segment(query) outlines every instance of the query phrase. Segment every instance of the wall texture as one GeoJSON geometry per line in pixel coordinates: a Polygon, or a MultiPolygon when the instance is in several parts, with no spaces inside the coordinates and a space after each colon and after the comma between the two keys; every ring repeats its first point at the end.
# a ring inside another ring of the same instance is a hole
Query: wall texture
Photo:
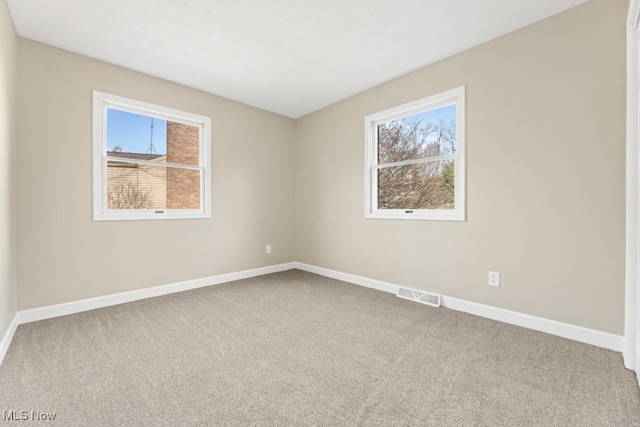
{"type": "Polygon", "coordinates": [[[293,261],[293,184],[294,122],[290,119],[172,83],[27,40],[19,39],[18,172],[18,240],[19,309],[25,309],[293,261]],[[92,222],[92,122],[91,109],[93,89],[212,117],[212,219],[92,222]],[[265,255],[266,243],[273,244],[273,254],[265,255]]]}
{"type": "Polygon", "coordinates": [[[8,8],[5,0],[0,0],[0,339],[1,339],[17,310],[17,299],[15,257],[15,160],[17,97],[17,51],[18,41],[8,8]]]}
{"type": "Polygon", "coordinates": [[[585,4],[375,88],[297,120],[296,127],[295,240],[297,261],[482,303],[617,334],[623,333],[624,299],[625,101],[625,36],[626,0],[593,0],[585,4]],[[364,116],[461,85],[467,85],[467,222],[446,222],[364,219],[364,116]],[[487,271],[502,272],[502,288],[487,287],[487,271]]]}

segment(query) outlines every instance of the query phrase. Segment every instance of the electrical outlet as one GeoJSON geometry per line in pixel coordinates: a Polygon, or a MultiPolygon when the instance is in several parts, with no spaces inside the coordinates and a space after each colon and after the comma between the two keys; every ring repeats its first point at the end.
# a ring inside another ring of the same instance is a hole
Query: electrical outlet
{"type": "Polygon", "coordinates": [[[489,271],[488,274],[488,285],[491,286],[496,287],[500,287],[500,273],[498,272],[489,271]]]}
{"type": "Polygon", "coordinates": [[[266,254],[271,254],[272,252],[272,245],[268,244],[266,246],[266,254]]]}

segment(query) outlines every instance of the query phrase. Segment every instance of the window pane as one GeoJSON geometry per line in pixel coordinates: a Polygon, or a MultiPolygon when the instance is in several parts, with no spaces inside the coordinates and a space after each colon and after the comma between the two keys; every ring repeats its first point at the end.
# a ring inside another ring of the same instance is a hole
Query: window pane
{"type": "Polygon", "coordinates": [[[377,126],[378,146],[378,164],[384,164],[423,158],[455,154],[457,147],[456,118],[456,104],[446,106],[403,118],[382,123],[377,126]]]}
{"type": "Polygon", "coordinates": [[[446,160],[384,168],[378,169],[378,209],[454,209],[455,184],[454,173],[454,161],[446,160]]]}
{"type": "Polygon", "coordinates": [[[199,165],[200,131],[199,127],[165,120],[155,117],[107,108],[107,155],[112,156],[125,157],[150,161],[175,163],[190,165],[199,165]]]}
{"type": "Polygon", "coordinates": [[[200,191],[200,170],[173,168],[167,168],[167,209],[200,209],[200,202],[201,198],[200,191]]]}
{"type": "Polygon", "coordinates": [[[109,209],[200,209],[200,170],[187,169],[122,162],[107,161],[107,205],[109,209]]]}

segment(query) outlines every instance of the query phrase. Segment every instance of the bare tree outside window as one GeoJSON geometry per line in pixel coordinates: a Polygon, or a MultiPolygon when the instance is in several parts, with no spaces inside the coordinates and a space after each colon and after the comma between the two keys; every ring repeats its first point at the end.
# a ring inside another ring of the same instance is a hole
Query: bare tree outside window
{"type": "Polygon", "coordinates": [[[135,183],[130,180],[121,179],[110,185],[107,191],[107,204],[109,209],[150,209],[152,206],[151,193],[151,189],[140,189],[135,183]]]}
{"type": "Polygon", "coordinates": [[[456,124],[454,120],[447,121],[441,118],[436,121],[425,121],[419,114],[379,124],[377,128],[378,135],[378,162],[381,166],[378,170],[378,209],[453,209],[455,197],[454,161],[450,159],[444,160],[436,160],[442,156],[455,155],[457,148],[456,124]],[[394,166],[394,163],[425,159],[424,161],[394,166]]]}

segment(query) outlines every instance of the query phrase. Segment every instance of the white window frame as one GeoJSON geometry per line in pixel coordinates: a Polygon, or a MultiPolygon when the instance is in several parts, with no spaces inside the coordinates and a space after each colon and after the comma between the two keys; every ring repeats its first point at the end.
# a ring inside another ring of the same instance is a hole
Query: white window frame
{"type": "Polygon", "coordinates": [[[189,219],[196,218],[211,218],[211,118],[127,98],[93,90],[93,221],[127,220],[189,219]],[[107,156],[107,108],[112,108],[132,113],[147,115],[200,128],[199,164],[195,166],[180,164],[147,162],[143,160],[107,156]],[[148,164],[158,167],[175,167],[200,171],[200,209],[108,209],[107,202],[107,160],[126,161],[139,164],[148,164]]]}
{"type": "Polygon", "coordinates": [[[461,86],[456,88],[373,114],[366,116],[364,120],[365,126],[365,217],[376,219],[401,219],[424,220],[466,221],[465,195],[465,87],[461,86]],[[454,209],[378,209],[378,140],[377,126],[388,121],[395,120],[443,107],[451,104],[456,104],[456,115],[457,149],[455,154],[417,160],[409,160],[386,165],[383,167],[400,166],[407,164],[447,160],[454,160],[454,183],[455,187],[454,204],[454,209]]]}

